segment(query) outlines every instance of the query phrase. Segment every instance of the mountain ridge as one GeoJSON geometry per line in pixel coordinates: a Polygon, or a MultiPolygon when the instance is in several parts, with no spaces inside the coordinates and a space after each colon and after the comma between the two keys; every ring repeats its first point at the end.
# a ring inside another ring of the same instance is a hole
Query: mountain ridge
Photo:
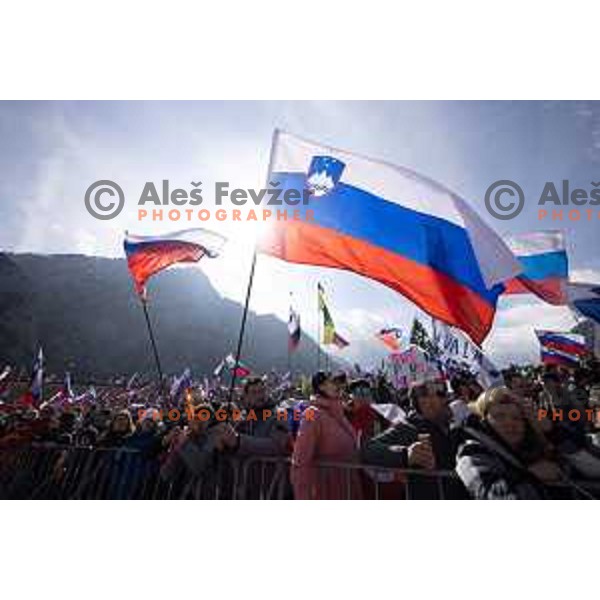
{"type": "MultiPolygon", "coordinates": [[[[54,372],[69,371],[80,376],[127,374],[136,372],[151,373],[155,367],[143,313],[124,259],[96,257],[77,254],[57,254],[49,255],[0,253],[0,362],[29,367],[35,346],[42,344],[48,369],[54,372]]],[[[235,350],[242,314],[242,305],[219,295],[201,268],[177,268],[168,270],[153,278],[149,285],[149,311],[165,373],[177,373],[189,366],[195,374],[209,374],[225,355],[235,350]]],[[[273,315],[259,315],[249,311],[241,359],[257,372],[264,372],[273,368],[283,372],[288,368],[287,324],[273,315]]],[[[317,362],[317,344],[304,334],[300,346],[292,356],[292,370],[313,371],[317,362]]]]}

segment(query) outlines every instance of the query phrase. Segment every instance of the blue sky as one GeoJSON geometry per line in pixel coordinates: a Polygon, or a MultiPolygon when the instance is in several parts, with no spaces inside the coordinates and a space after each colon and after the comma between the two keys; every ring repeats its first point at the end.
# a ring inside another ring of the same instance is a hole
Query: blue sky
{"type": "MultiPolygon", "coordinates": [[[[144,182],[168,179],[175,185],[188,188],[191,181],[203,180],[206,199],[215,181],[230,180],[232,187],[262,187],[266,173],[271,135],[275,127],[327,144],[406,166],[439,181],[468,200],[490,225],[503,234],[550,228],[566,229],[573,278],[600,282],[600,220],[556,223],[537,221],[537,199],[546,181],[570,180],[571,186],[591,189],[591,181],[600,181],[600,102],[178,102],[0,102],[0,249],[23,252],[74,253],[120,256],[124,228],[145,234],[179,228],[175,225],[148,225],[135,222],[133,201],[113,222],[95,221],[84,209],[83,197],[88,185],[101,178],[117,181],[128,197],[138,197],[144,182]],[[484,211],[483,198],[488,185],[502,178],[519,182],[527,197],[526,207],[517,219],[505,222],[495,221],[484,211]]],[[[372,335],[380,327],[396,325],[407,328],[417,311],[406,299],[378,284],[347,273],[282,263],[260,256],[251,308],[287,318],[290,291],[302,316],[304,330],[313,335],[316,330],[316,281],[324,282],[338,330],[353,343],[344,353],[348,359],[374,364],[386,354],[372,335]]],[[[495,327],[484,346],[498,362],[535,359],[538,353],[532,327],[563,328],[575,324],[567,309],[547,306],[530,297],[500,301],[495,327]]],[[[199,263],[221,294],[238,300],[243,297],[250,258],[251,238],[238,226],[223,224],[221,230],[233,240],[221,259],[199,263]]]]}

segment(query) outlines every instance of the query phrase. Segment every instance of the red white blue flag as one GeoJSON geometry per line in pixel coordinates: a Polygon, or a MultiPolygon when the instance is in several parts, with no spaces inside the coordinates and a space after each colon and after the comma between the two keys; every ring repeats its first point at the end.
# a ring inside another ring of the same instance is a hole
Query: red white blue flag
{"type": "Polygon", "coordinates": [[[566,332],[554,332],[545,330],[535,332],[540,344],[541,352],[541,359],[544,364],[548,364],[577,365],[581,357],[588,353],[583,335],[566,332]]]}
{"type": "Polygon", "coordinates": [[[568,294],[569,306],[578,313],[594,321],[600,325],[600,283],[569,283],[567,288],[568,294]]]}
{"type": "Polygon", "coordinates": [[[439,184],[408,169],[329,147],[324,147],[280,131],[275,134],[269,181],[277,183],[282,190],[307,190],[310,195],[309,203],[294,206],[300,218],[276,222],[261,242],[261,251],[286,261],[348,270],[380,282],[404,295],[429,314],[464,331],[479,345],[491,328],[498,296],[505,290],[502,283],[518,275],[523,270],[504,242],[478,215],[468,203],[439,184]]]}
{"type": "Polygon", "coordinates": [[[29,390],[21,397],[20,402],[22,404],[32,406],[39,406],[43,398],[44,358],[43,351],[40,345],[32,367],[29,390]]]}
{"type": "Polygon", "coordinates": [[[147,280],[153,275],[177,263],[183,263],[198,262],[204,255],[213,258],[218,256],[227,239],[216,233],[200,228],[194,228],[160,236],[144,236],[134,235],[127,232],[124,242],[124,247],[130,271],[135,283],[137,292],[140,296],[145,297],[145,288],[147,280]]]}
{"type": "Polygon", "coordinates": [[[384,328],[379,331],[376,336],[389,350],[393,352],[397,352],[401,350],[402,330],[398,328],[384,328]]]}
{"type": "Polygon", "coordinates": [[[233,377],[234,373],[236,378],[244,378],[251,374],[252,370],[240,361],[238,362],[236,370],[236,360],[232,354],[228,354],[216,367],[213,373],[214,377],[220,377],[224,369],[227,369],[233,377]]]}
{"type": "Polygon", "coordinates": [[[520,294],[527,293],[534,294],[546,302],[556,305],[563,305],[567,303],[567,285],[569,276],[567,251],[563,232],[559,231],[541,231],[527,233],[507,238],[507,243],[523,267],[523,271],[518,277],[507,282],[505,294],[520,294]]]}

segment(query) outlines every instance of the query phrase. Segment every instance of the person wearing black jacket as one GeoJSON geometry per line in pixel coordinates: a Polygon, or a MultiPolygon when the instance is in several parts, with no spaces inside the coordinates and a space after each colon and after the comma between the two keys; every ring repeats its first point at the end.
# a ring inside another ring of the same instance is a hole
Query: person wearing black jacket
{"type": "Polygon", "coordinates": [[[446,388],[442,382],[428,382],[423,384],[413,386],[409,391],[411,409],[405,420],[395,425],[367,442],[361,449],[361,456],[363,463],[374,466],[381,466],[401,469],[422,470],[424,474],[412,473],[406,479],[406,494],[407,498],[426,499],[437,499],[441,498],[458,499],[468,497],[460,481],[450,477],[439,478],[429,471],[454,471],[456,453],[461,441],[460,430],[452,426],[446,388]]]}
{"type": "Polygon", "coordinates": [[[552,455],[552,448],[525,413],[523,404],[513,392],[504,386],[485,391],[476,402],[474,408],[481,420],[478,424],[472,422],[463,428],[467,438],[458,450],[456,472],[473,498],[478,499],[540,499],[555,496],[551,486],[564,480],[563,474],[552,455]]]}

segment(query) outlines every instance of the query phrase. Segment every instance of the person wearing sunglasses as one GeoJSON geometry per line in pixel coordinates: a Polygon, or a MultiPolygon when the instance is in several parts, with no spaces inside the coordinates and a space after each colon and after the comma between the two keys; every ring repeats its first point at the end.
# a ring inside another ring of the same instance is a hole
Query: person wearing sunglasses
{"type": "Polygon", "coordinates": [[[445,383],[433,380],[411,386],[409,390],[410,410],[405,419],[364,444],[361,450],[361,456],[364,463],[370,465],[423,471],[422,477],[417,473],[410,473],[406,479],[406,496],[413,498],[439,498],[442,493],[445,498],[466,498],[466,490],[456,479],[444,478],[442,487],[438,482],[442,481],[434,473],[440,471],[452,471],[455,466],[455,458],[461,438],[459,433],[453,426],[445,383]]]}

